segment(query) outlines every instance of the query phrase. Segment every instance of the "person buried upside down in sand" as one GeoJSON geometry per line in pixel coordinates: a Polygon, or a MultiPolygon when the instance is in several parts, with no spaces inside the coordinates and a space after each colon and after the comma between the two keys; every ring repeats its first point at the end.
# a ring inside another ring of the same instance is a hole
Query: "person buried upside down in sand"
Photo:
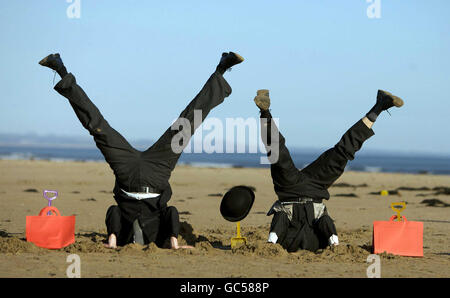
{"type": "Polygon", "coordinates": [[[107,210],[106,221],[108,236],[108,247],[112,248],[134,242],[144,244],[154,242],[161,247],[168,247],[170,239],[170,247],[174,249],[183,248],[193,248],[189,246],[179,246],[177,239],[180,230],[179,215],[176,207],[167,205],[172,195],[169,179],[184,148],[195,131],[194,122],[194,111],[201,111],[202,121],[206,118],[211,109],[222,103],[231,93],[232,89],[223,77],[224,71],[244,60],[240,55],[230,52],[223,54],[215,71],[209,78],[201,90],[180,115],[177,123],[186,123],[190,125],[180,124],[183,128],[191,126],[189,130],[169,127],[163,135],[149,148],[142,152],[137,150],[130,145],[125,138],[110,126],[96,107],[77,83],[73,74],[67,72],[59,54],[52,54],[41,60],[39,64],[50,68],[57,72],[61,78],[54,88],[58,92],[68,99],[74,111],[84,128],[88,130],[115,175],[115,186],[113,191],[117,206],[112,206],[107,210]],[[178,149],[174,151],[172,145],[173,137],[179,133],[185,137],[177,145],[178,149]]]}
{"type": "Polygon", "coordinates": [[[327,189],[341,176],[348,161],[354,159],[356,152],[362,147],[362,143],[374,135],[372,126],[380,113],[394,106],[400,107],[404,104],[400,98],[385,91],[379,90],[376,103],[368,113],[348,130],[334,147],[326,151],[313,162],[301,170],[297,169],[292,160],[289,152],[285,144],[285,139],[278,129],[269,110],[270,105],[269,90],[257,90],[257,95],[254,100],[256,104],[260,109],[261,127],[261,138],[266,147],[268,156],[271,163],[271,174],[274,186],[278,199],[266,215],[273,215],[268,242],[281,244],[284,248],[291,252],[301,249],[313,251],[332,245],[338,245],[339,242],[335,225],[328,213],[323,200],[328,200],[330,195],[327,189]],[[274,148],[278,149],[278,152],[273,152],[274,148]]]}

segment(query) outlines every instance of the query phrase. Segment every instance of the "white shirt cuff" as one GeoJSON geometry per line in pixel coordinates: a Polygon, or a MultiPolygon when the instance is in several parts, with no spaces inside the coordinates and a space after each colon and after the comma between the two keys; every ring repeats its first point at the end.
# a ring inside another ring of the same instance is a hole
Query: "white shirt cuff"
{"type": "Polygon", "coordinates": [[[269,235],[268,242],[275,243],[273,244],[277,243],[278,236],[277,236],[275,232],[270,232],[269,235]]]}

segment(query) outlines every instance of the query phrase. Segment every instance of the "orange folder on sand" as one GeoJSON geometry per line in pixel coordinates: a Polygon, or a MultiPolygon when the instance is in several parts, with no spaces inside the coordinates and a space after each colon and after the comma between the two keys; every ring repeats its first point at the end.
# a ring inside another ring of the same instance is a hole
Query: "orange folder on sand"
{"type": "Polygon", "coordinates": [[[60,249],[74,243],[75,239],[75,216],[61,216],[57,208],[53,207],[45,207],[40,212],[38,216],[26,216],[26,238],[28,242],[31,242],[40,247],[52,249],[60,249]],[[50,215],[53,211],[56,215],[50,215]]]}
{"type": "Polygon", "coordinates": [[[373,252],[376,254],[385,252],[397,255],[408,256],[423,257],[423,223],[419,222],[407,221],[406,217],[401,216],[402,221],[394,221],[397,217],[397,215],[393,215],[390,219],[390,221],[375,221],[373,224],[373,252]]]}

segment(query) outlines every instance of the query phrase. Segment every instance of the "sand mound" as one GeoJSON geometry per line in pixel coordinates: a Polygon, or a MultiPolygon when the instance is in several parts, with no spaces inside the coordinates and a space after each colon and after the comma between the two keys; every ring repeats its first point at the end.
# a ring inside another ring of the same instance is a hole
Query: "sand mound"
{"type": "MultiPolygon", "coordinates": [[[[88,253],[115,254],[133,256],[139,256],[152,255],[156,257],[162,254],[189,255],[211,255],[230,254],[250,257],[273,258],[284,258],[295,263],[331,263],[336,262],[359,263],[366,262],[367,257],[371,252],[371,230],[365,229],[346,231],[339,233],[341,244],[335,247],[329,247],[313,252],[302,250],[290,254],[279,244],[267,243],[267,226],[245,227],[242,231],[242,236],[247,237],[247,244],[231,249],[230,244],[230,239],[233,235],[234,230],[218,228],[207,230],[201,235],[196,234],[192,226],[186,222],[182,222],[179,240],[179,245],[193,245],[195,249],[186,249],[174,250],[159,248],[154,242],[148,245],[130,244],[114,249],[105,248],[107,235],[102,233],[80,233],[76,235],[76,242],[58,251],[70,253],[88,253]]],[[[5,231],[0,238],[0,253],[10,253],[14,254],[23,253],[47,253],[51,251],[36,246],[17,236],[10,236],[5,231]]],[[[394,259],[400,257],[388,254],[379,255],[385,259],[394,259]]]]}
{"type": "Polygon", "coordinates": [[[233,253],[247,256],[250,255],[256,255],[262,257],[274,257],[287,256],[288,252],[284,249],[283,249],[281,245],[259,241],[257,242],[245,245],[232,249],[233,253]]]}
{"type": "Polygon", "coordinates": [[[249,241],[261,241],[259,240],[267,241],[268,235],[268,227],[266,226],[259,226],[257,227],[251,227],[242,231],[246,232],[245,233],[245,238],[246,236],[249,241]]]}
{"type": "Polygon", "coordinates": [[[371,253],[365,249],[361,247],[348,244],[339,244],[341,245],[330,247],[325,248],[327,249],[320,250],[316,252],[316,256],[322,259],[330,260],[328,261],[333,262],[366,262],[367,256],[371,253]]]}
{"type": "Polygon", "coordinates": [[[319,262],[323,263],[342,262],[354,262],[361,263],[366,262],[367,257],[370,253],[369,251],[361,247],[348,244],[343,244],[333,247],[328,247],[325,249],[318,250],[317,252],[311,252],[303,249],[293,253],[289,253],[280,245],[259,241],[232,249],[232,253],[247,256],[257,256],[265,258],[278,258],[287,257],[291,260],[302,262],[319,262]]]}
{"type": "Polygon", "coordinates": [[[131,243],[117,249],[117,250],[120,254],[133,255],[141,255],[145,254],[145,251],[144,250],[148,247],[137,243],[131,243]]]}
{"type": "Polygon", "coordinates": [[[94,233],[80,234],[75,234],[75,243],[72,244],[62,249],[64,251],[70,253],[107,253],[111,251],[104,246],[106,239],[106,234],[102,234],[93,232],[94,233]]]}
{"type": "Polygon", "coordinates": [[[211,252],[212,251],[215,249],[210,242],[206,241],[203,241],[195,243],[195,248],[201,251],[211,252]]]}
{"type": "Polygon", "coordinates": [[[244,236],[247,237],[247,245],[236,248],[231,251],[235,254],[250,256],[254,256],[274,258],[287,257],[292,261],[297,262],[319,262],[323,263],[342,262],[366,262],[367,257],[371,252],[371,246],[367,241],[371,236],[371,230],[367,229],[360,229],[352,231],[345,231],[339,234],[341,245],[334,247],[329,247],[313,252],[302,250],[292,253],[288,253],[280,244],[275,244],[267,243],[267,227],[263,226],[251,227],[245,231],[244,236]]]}
{"type": "Polygon", "coordinates": [[[150,244],[145,246],[143,250],[147,253],[155,253],[161,250],[155,243],[150,243],[150,244]]]}
{"type": "Polygon", "coordinates": [[[32,243],[16,238],[0,238],[0,253],[7,253],[16,254],[26,252],[37,252],[39,248],[32,243]]]}
{"type": "Polygon", "coordinates": [[[36,246],[32,243],[31,242],[27,242],[26,240],[15,237],[1,237],[0,240],[0,253],[8,253],[12,254],[27,253],[36,253],[38,254],[45,253],[46,250],[42,248],[36,246]]]}
{"type": "Polygon", "coordinates": [[[62,249],[64,251],[70,253],[108,253],[109,249],[108,249],[101,243],[95,243],[87,241],[76,241],[76,242],[62,249]]]}

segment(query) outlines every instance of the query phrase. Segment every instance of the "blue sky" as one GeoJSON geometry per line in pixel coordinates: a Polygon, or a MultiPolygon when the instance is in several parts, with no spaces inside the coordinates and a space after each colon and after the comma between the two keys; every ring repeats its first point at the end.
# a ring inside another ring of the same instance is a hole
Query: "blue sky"
{"type": "Polygon", "coordinates": [[[87,135],[66,100],[53,90],[53,73],[39,66],[38,61],[49,53],[59,52],[68,68],[111,125],[129,139],[157,139],[196,94],[213,71],[223,51],[236,51],[247,59],[224,76],[233,88],[233,93],[223,104],[212,111],[210,117],[254,117],[258,115],[253,99],[258,88],[270,89],[273,115],[280,118],[280,127],[287,140],[288,146],[322,148],[334,145],[345,130],[365,114],[375,102],[377,89],[389,90],[405,99],[405,107],[381,115],[374,127],[376,134],[364,148],[411,152],[450,153],[449,122],[450,100],[450,1],[381,0],[381,19],[368,18],[366,11],[370,4],[364,0],[338,1],[330,0],[312,1],[137,1],[81,0],[81,18],[69,19],[66,13],[69,3],[64,0],[26,1],[0,1],[0,26],[2,41],[0,45],[0,133],[29,133],[65,135],[87,135]]]}

